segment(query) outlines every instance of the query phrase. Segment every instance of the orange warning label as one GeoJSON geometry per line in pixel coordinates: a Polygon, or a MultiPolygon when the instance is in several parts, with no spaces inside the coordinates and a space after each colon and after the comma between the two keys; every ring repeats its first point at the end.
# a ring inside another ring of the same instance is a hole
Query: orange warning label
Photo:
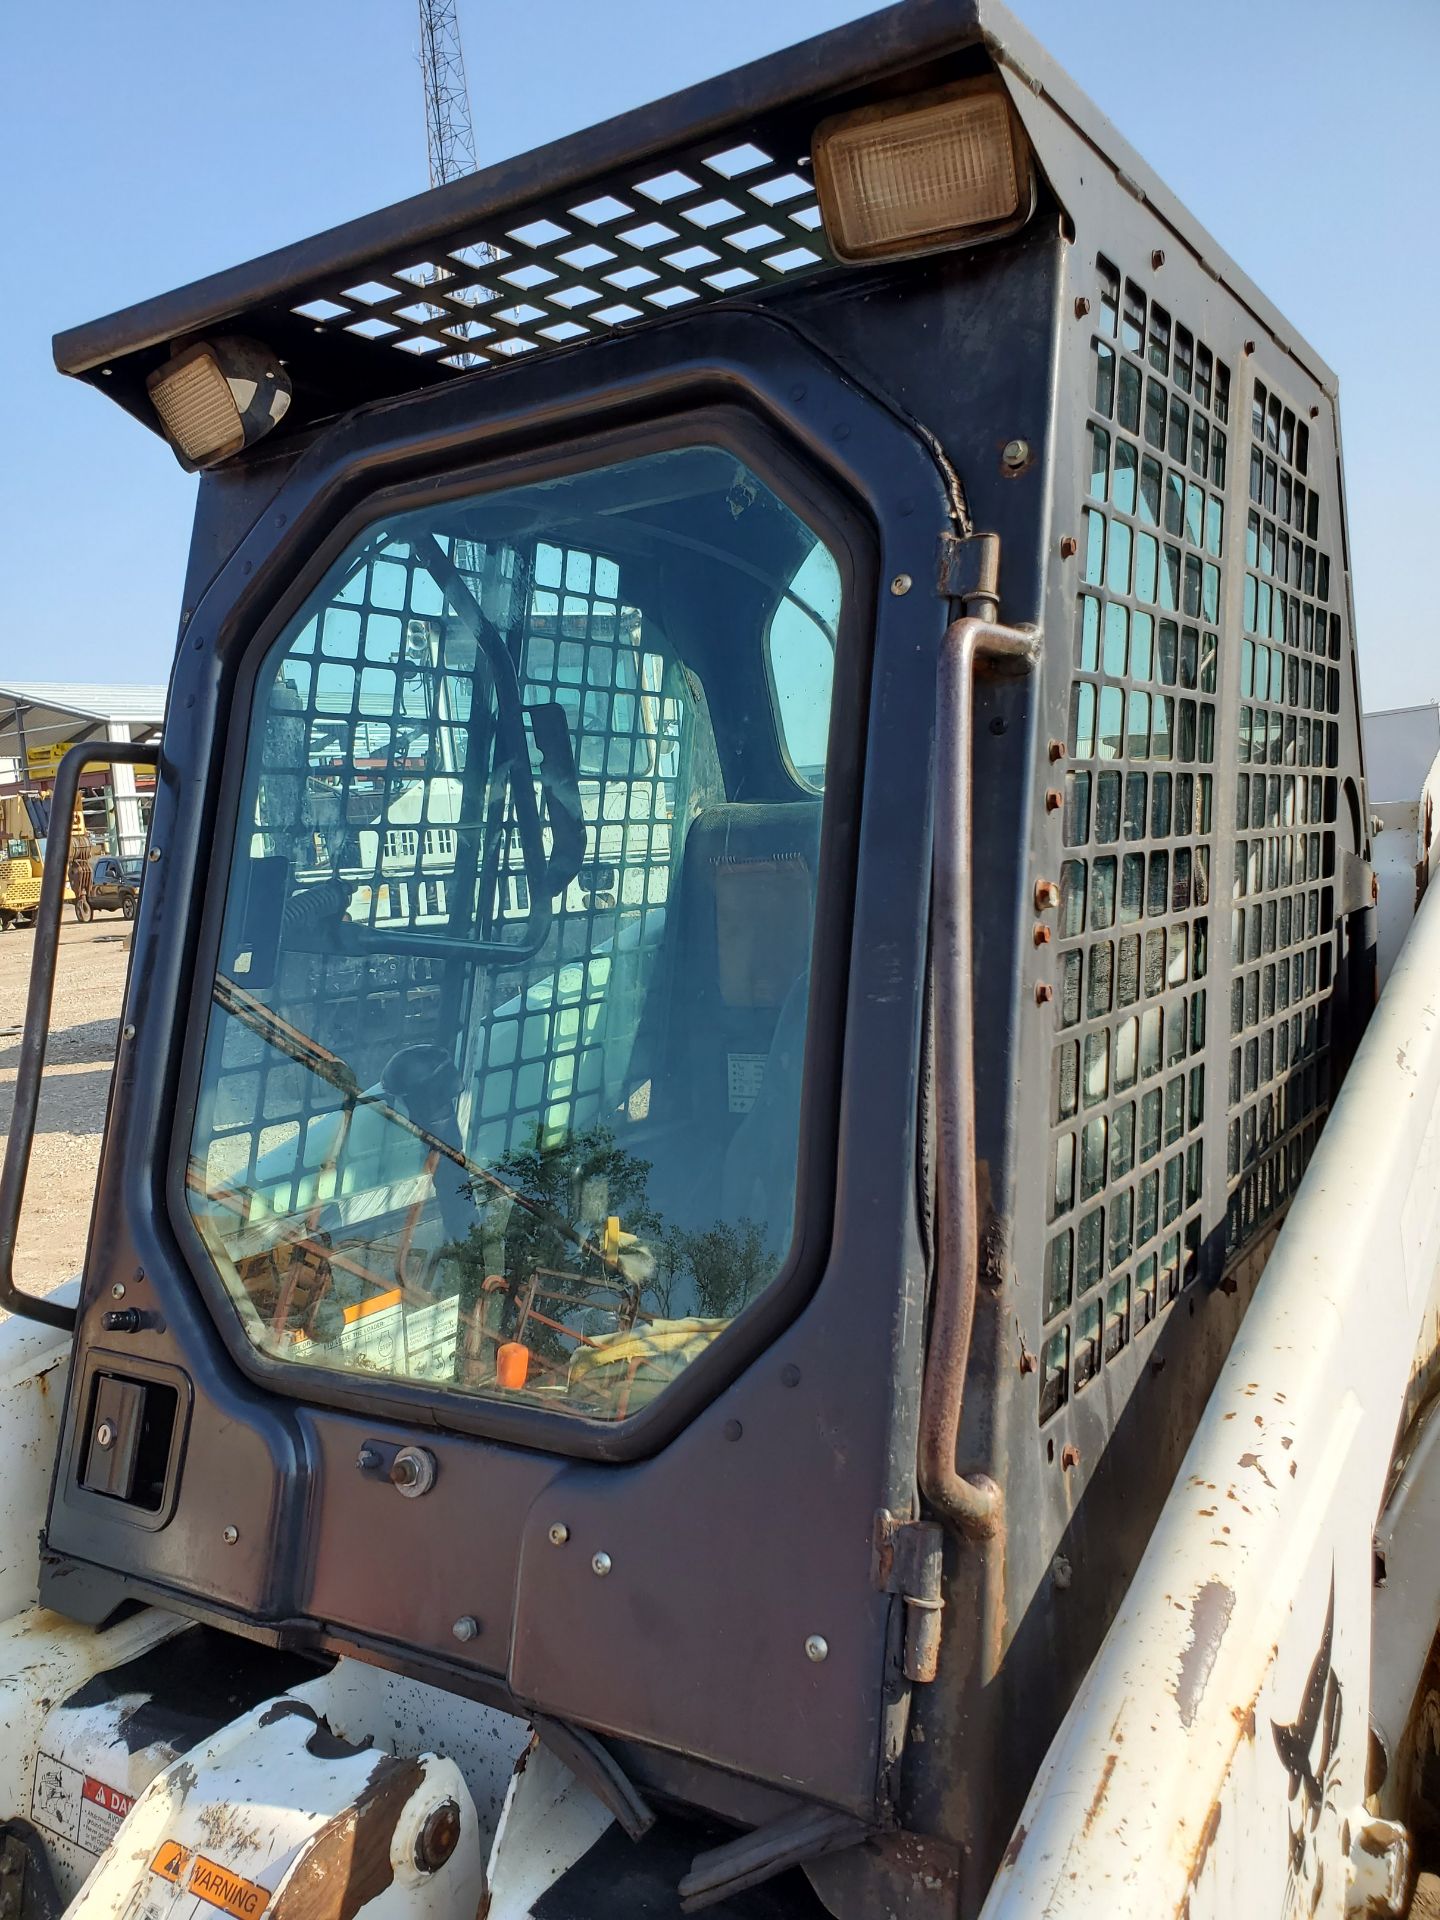
{"type": "Polygon", "coordinates": [[[183,1878],[191,1858],[190,1853],[175,1840],[166,1840],[160,1847],[150,1865],[150,1871],[171,1882],[178,1885],[183,1878]]]}
{"type": "Polygon", "coordinates": [[[187,1890],[209,1904],[232,1916],[232,1920],[258,1920],[269,1900],[269,1894],[266,1889],[239,1876],[203,1856],[197,1856],[190,1873],[187,1890]]]}

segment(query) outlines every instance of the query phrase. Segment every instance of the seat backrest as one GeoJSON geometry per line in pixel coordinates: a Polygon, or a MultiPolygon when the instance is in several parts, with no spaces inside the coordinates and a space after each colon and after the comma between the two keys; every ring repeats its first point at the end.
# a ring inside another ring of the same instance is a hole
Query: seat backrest
{"type": "Polygon", "coordinates": [[[821,809],[817,801],[773,804],[734,803],[704,809],[690,825],[682,854],[661,1068],[656,1077],[666,1119],[695,1124],[694,1152],[718,1171],[731,1138],[762,1092],[781,1009],[809,970],[821,809]]]}

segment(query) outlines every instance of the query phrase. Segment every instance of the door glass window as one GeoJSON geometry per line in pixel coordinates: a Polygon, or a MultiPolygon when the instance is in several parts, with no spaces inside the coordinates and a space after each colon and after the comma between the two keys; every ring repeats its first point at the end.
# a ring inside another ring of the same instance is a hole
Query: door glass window
{"type": "Polygon", "coordinates": [[[816,543],[801,563],[771,619],[767,640],[774,704],[781,737],[797,778],[814,792],[823,789],[836,633],[840,603],[840,576],[833,556],[824,545],[816,543]]]}
{"type": "Polygon", "coordinates": [[[352,543],[266,653],[254,691],[241,801],[188,1170],[189,1207],[235,1312],[256,1348],[299,1366],[409,1378],[613,1422],[646,1405],[778,1276],[793,1233],[800,1099],[839,575],[832,552],[760,479],[719,448],[698,447],[386,518],[352,543]]]}

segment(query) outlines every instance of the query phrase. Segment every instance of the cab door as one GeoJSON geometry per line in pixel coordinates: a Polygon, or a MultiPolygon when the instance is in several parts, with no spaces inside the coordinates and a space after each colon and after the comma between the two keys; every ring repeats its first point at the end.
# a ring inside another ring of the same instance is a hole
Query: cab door
{"type": "Polygon", "coordinates": [[[136,1048],[122,1060],[48,1544],[46,1599],[92,1617],[136,1593],[292,1643],[346,1650],[612,1737],[639,1775],[723,1811],[733,1776],[882,1818],[905,1707],[898,1602],[874,1556],[876,1514],[911,1514],[925,1275],[917,1208],[917,1125],[935,659],[947,607],[928,587],[947,497],[929,452],[893,415],[775,323],[735,313],[451,387],[344,421],[306,452],[199,603],[178,658],[147,873],[136,1048]],[[97,1419],[123,1401],[137,1427],[129,1479],[97,1452],[97,1419]],[[139,1302],[119,1331],[113,1284],[139,1302]]]}

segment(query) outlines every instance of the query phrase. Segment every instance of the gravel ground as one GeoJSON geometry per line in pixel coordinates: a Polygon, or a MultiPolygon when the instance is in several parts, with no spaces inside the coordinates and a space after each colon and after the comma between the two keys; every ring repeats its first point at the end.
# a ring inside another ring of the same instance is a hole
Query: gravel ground
{"type": "MultiPolygon", "coordinates": [[[[84,927],[67,914],[62,929],[38,1124],[19,1232],[15,1275],[18,1285],[45,1292],[79,1271],[83,1262],[128,961],[129,925],[117,915],[103,914],[84,927]]],[[[0,1148],[8,1136],[33,943],[29,929],[0,934],[0,1148]]]]}

